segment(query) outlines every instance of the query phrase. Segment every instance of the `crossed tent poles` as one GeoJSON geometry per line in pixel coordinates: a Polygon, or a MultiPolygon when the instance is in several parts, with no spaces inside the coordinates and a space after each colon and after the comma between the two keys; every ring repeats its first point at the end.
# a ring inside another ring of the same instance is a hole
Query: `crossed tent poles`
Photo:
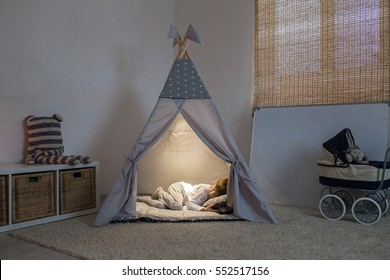
{"type": "Polygon", "coordinates": [[[189,26],[183,40],[176,29],[173,24],[170,27],[167,39],[174,39],[173,44],[173,48],[177,45],[180,47],[176,56],[176,60],[183,58],[189,59],[189,56],[187,52],[187,49],[191,40],[192,41],[196,43],[204,44],[202,40],[196,31],[191,24],[189,26]]]}

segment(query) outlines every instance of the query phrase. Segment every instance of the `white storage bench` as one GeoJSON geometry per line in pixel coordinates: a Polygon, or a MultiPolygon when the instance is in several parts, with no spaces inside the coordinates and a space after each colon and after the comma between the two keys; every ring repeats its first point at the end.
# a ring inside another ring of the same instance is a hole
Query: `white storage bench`
{"type": "Polygon", "coordinates": [[[97,212],[100,206],[100,196],[98,184],[99,162],[95,161],[89,164],[69,165],[56,164],[32,165],[19,164],[7,165],[0,165],[0,232],[56,221],[97,212]]]}

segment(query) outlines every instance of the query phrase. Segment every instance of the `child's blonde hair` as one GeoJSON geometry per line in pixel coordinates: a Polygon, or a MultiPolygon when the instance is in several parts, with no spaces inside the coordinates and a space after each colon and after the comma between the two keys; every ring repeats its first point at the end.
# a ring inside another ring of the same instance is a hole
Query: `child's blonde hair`
{"type": "Polygon", "coordinates": [[[227,188],[228,178],[221,178],[223,179],[219,179],[215,184],[215,190],[218,195],[219,196],[223,195],[227,193],[227,188]]]}

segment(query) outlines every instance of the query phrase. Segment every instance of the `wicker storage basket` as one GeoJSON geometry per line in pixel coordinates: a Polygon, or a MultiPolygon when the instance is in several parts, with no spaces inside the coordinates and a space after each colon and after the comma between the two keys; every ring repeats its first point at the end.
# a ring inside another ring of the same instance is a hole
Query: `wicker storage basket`
{"type": "Polygon", "coordinates": [[[51,216],[55,215],[55,189],[54,172],[44,172],[40,173],[34,173],[15,175],[12,178],[13,185],[12,186],[12,222],[15,223],[51,216]]]}
{"type": "Polygon", "coordinates": [[[8,214],[7,209],[8,204],[7,201],[7,192],[6,177],[4,176],[0,176],[0,226],[6,225],[7,223],[7,218],[8,214]]]}
{"type": "Polygon", "coordinates": [[[72,170],[60,171],[60,214],[64,214],[93,208],[96,207],[95,179],[95,168],[85,168],[83,169],[76,169],[72,170]]]}

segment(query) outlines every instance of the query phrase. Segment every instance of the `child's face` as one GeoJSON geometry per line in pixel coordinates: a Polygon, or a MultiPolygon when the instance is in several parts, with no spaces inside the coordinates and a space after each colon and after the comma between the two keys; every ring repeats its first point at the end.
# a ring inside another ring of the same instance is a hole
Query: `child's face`
{"type": "Polygon", "coordinates": [[[215,184],[211,186],[208,191],[208,194],[210,198],[213,198],[218,196],[218,193],[216,191],[216,186],[215,184]]]}

